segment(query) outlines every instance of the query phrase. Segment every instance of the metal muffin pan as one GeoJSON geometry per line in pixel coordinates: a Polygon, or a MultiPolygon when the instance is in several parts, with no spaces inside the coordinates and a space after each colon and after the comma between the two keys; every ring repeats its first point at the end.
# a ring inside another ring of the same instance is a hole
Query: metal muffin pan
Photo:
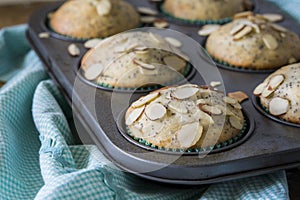
{"type": "MultiPolygon", "coordinates": [[[[66,40],[55,37],[45,38],[39,38],[38,33],[49,31],[45,24],[48,13],[56,9],[61,3],[53,3],[33,13],[28,23],[29,27],[27,33],[28,40],[43,62],[49,74],[61,89],[65,96],[72,104],[74,115],[86,129],[79,134],[82,139],[90,138],[109,159],[122,169],[148,179],[167,183],[193,185],[213,183],[262,174],[281,169],[286,169],[300,166],[300,128],[276,122],[258,111],[252,103],[251,96],[255,87],[267,77],[270,73],[247,73],[229,69],[219,68],[227,92],[242,91],[248,94],[250,99],[242,103],[243,108],[252,119],[253,133],[243,143],[225,151],[209,154],[204,157],[197,155],[185,155],[181,156],[146,150],[130,142],[122,136],[117,127],[115,115],[122,112],[128,105],[125,99],[132,101],[148,93],[136,93],[132,95],[128,93],[115,93],[97,88],[86,83],[79,79],[73,68],[78,65],[86,50],[82,42],[66,40]],[[72,57],[68,54],[67,47],[71,42],[76,43],[80,48],[82,54],[78,57],[72,57]],[[112,105],[112,100],[118,103],[112,105]]],[[[257,1],[258,12],[265,13],[281,13],[285,18],[282,24],[300,35],[300,25],[287,14],[271,3],[266,1],[257,1]]],[[[200,26],[194,26],[174,24],[170,22],[169,28],[186,34],[201,44],[206,40],[197,34],[200,26]]],[[[146,6],[157,10],[157,4],[147,1],[127,0],[135,6],[146,6]]],[[[190,82],[200,85],[204,83],[202,77],[197,73],[191,78],[190,82]]]]}

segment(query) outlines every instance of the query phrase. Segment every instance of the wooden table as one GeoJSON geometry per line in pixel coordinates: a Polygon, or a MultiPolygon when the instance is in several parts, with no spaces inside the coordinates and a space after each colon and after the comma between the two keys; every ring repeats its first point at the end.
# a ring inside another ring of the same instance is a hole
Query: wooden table
{"type": "Polygon", "coordinates": [[[32,12],[41,7],[47,4],[48,3],[22,3],[24,4],[8,5],[1,5],[0,8],[0,28],[13,25],[25,23],[29,20],[28,19],[32,12]]]}

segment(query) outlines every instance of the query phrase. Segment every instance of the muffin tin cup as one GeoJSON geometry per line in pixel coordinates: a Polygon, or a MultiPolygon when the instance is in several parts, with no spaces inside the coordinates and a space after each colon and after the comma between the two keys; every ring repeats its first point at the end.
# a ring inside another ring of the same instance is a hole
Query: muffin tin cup
{"type": "Polygon", "coordinates": [[[61,6],[64,2],[61,2],[53,4],[54,5],[52,8],[52,9],[47,10],[47,12],[42,15],[44,16],[41,16],[42,20],[40,25],[43,29],[45,32],[49,32],[51,37],[56,38],[60,40],[66,41],[69,42],[79,42],[81,43],[86,41],[92,38],[78,38],[65,35],[58,33],[55,31],[53,29],[50,25],[49,16],[51,13],[55,12],[55,10],[61,6]]]}
{"type": "Polygon", "coordinates": [[[184,72],[183,77],[177,77],[179,78],[169,82],[167,82],[163,85],[153,85],[142,87],[136,88],[116,87],[110,85],[105,83],[97,83],[86,79],[83,74],[83,70],[78,67],[79,65],[75,68],[75,72],[80,80],[89,85],[96,88],[107,91],[114,92],[120,92],[133,93],[131,92],[137,93],[141,93],[150,92],[154,90],[158,89],[162,87],[174,85],[178,85],[186,83],[190,80],[192,79],[196,72],[195,68],[189,63],[188,63],[186,67],[184,72]]]}
{"type": "MultiPolygon", "coordinates": [[[[242,106],[250,122],[249,130],[253,130],[252,134],[246,135],[236,142],[223,148],[221,147],[219,151],[202,156],[198,155],[180,155],[156,151],[152,149],[148,150],[126,139],[119,130],[117,114],[129,106],[130,99],[137,99],[144,94],[132,92],[132,94],[124,92],[116,93],[115,100],[116,104],[112,104],[112,92],[104,89],[99,89],[79,79],[77,75],[78,65],[85,49],[82,44],[77,44],[81,51],[81,55],[74,58],[68,54],[67,47],[71,41],[63,41],[54,37],[46,38],[39,38],[38,34],[47,30],[45,26],[45,16],[52,10],[58,7],[56,3],[36,12],[32,15],[28,23],[27,39],[45,64],[45,68],[72,105],[74,115],[84,127],[83,131],[77,129],[80,139],[92,138],[92,140],[106,156],[122,169],[148,179],[166,183],[191,185],[208,184],[267,173],[277,170],[300,166],[300,146],[299,127],[291,126],[282,123],[278,123],[258,111],[251,100],[243,101],[242,106]],[[165,163],[173,157],[177,158],[170,163],[165,163]],[[111,113],[113,108],[116,113],[111,113]]],[[[267,77],[267,73],[246,73],[213,66],[222,74],[223,85],[217,88],[224,86],[227,92],[242,91],[251,96],[255,87],[267,77]]],[[[261,12],[270,13],[281,13],[287,20],[281,22],[295,32],[300,34],[300,25],[277,7],[267,1],[258,1],[261,12]]],[[[195,26],[179,26],[170,22],[168,27],[190,36],[202,45],[205,39],[197,34],[199,28],[195,26]]],[[[148,1],[127,0],[136,6],[144,6],[152,8],[156,6],[148,1]]],[[[190,78],[189,82],[194,84],[203,85],[203,78],[198,72],[190,78]]],[[[188,51],[183,50],[187,55],[191,52],[201,57],[204,53],[198,49],[194,49],[184,43],[185,47],[189,47],[188,51]]],[[[204,66],[203,74],[209,74],[204,66]]],[[[220,81],[215,79],[208,81],[220,81]]],[[[207,62],[207,58],[202,58],[207,62]]]]}
{"type": "MultiPolygon", "coordinates": [[[[101,37],[83,38],[74,37],[67,35],[56,32],[51,26],[50,23],[49,15],[57,10],[64,2],[62,2],[54,5],[58,5],[56,7],[50,10],[43,16],[44,22],[42,25],[45,31],[49,32],[51,36],[60,40],[66,41],[69,42],[77,42],[82,43],[88,40],[97,38],[102,39],[108,38],[106,37],[101,37]]],[[[141,24],[137,27],[135,28],[138,28],[146,26],[147,25],[143,23],[139,23],[141,24]]]]}
{"type": "Polygon", "coordinates": [[[180,18],[174,16],[170,13],[167,12],[164,8],[164,3],[160,4],[159,8],[163,16],[164,16],[169,20],[176,23],[188,25],[194,25],[198,26],[208,24],[224,24],[231,21],[232,19],[232,17],[224,18],[216,20],[192,20],[180,18]]]}
{"type": "MultiPolygon", "coordinates": [[[[169,21],[183,25],[189,25],[200,26],[208,24],[224,24],[229,22],[232,21],[232,17],[223,18],[214,20],[193,20],[176,17],[164,9],[164,2],[158,4],[158,9],[164,17],[168,19],[169,21]]],[[[259,10],[258,5],[256,2],[256,0],[252,0],[253,6],[252,12],[256,12],[259,10]]]]}
{"type": "Polygon", "coordinates": [[[165,148],[154,145],[141,138],[137,138],[132,135],[125,124],[125,117],[126,109],[120,113],[116,122],[119,131],[123,136],[127,140],[135,145],[139,146],[139,147],[149,151],[153,151],[161,153],[180,155],[192,155],[207,154],[218,153],[229,150],[241,144],[247,140],[251,135],[254,129],[254,119],[249,116],[243,109],[243,114],[245,119],[244,122],[244,126],[238,135],[224,142],[219,143],[212,146],[205,147],[201,148],[194,148],[185,150],[183,149],[165,148]]]}
{"type": "Polygon", "coordinates": [[[271,73],[277,70],[279,68],[269,69],[250,69],[238,66],[230,65],[230,64],[223,61],[221,61],[213,57],[212,58],[214,62],[215,62],[218,67],[225,69],[239,72],[250,73],[271,73]]]}
{"type": "Polygon", "coordinates": [[[279,123],[286,125],[295,127],[300,128],[300,124],[293,123],[288,121],[286,121],[278,117],[271,115],[266,107],[263,106],[260,101],[260,98],[254,95],[252,95],[251,98],[253,104],[256,109],[263,115],[279,123]]]}
{"type": "Polygon", "coordinates": [[[202,43],[203,48],[205,48],[207,55],[210,56],[213,61],[218,67],[223,69],[228,70],[245,73],[263,73],[263,74],[267,73],[271,73],[277,70],[279,68],[269,69],[254,69],[246,68],[239,66],[232,65],[224,61],[219,60],[211,55],[210,55],[205,46],[206,46],[206,44],[207,38],[210,36],[207,36],[202,43]]]}

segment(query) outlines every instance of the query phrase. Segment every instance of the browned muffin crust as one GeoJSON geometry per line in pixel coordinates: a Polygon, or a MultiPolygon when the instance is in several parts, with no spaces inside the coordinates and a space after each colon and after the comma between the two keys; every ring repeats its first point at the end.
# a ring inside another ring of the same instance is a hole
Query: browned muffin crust
{"type": "Polygon", "coordinates": [[[122,0],[69,0],[63,4],[60,8],[51,15],[50,20],[50,25],[53,30],[60,34],[72,37],[79,38],[100,38],[107,37],[114,34],[130,29],[138,27],[140,22],[139,15],[135,9],[128,3],[122,0]],[[104,1],[106,4],[102,5],[104,1]]]}
{"type": "Polygon", "coordinates": [[[94,48],[88,51],[82,58],[81,67],[84,72],[84,76],[89,80],[94,82],[108,84],[113,87],[130,88],[137,88],[152,85],[165,84],[173,81],[179,78],[183,78],[183,72],[185,71],[187,64],[186,56],[177,48],[168,43],[166,39],[159,35],[151,33],[135,31],[137,32],[128,32],[112,36],[102,41],[94,48]]]}
{"type": "Polygon", "coordinates": [[[222,26],[211,34],[209,36],[206,43],[206,48],[209,54],[214,58],[220,61],[222,61],[234,66],[250,69],[271,69],[275,68],[296,62],[300,59],[300,39],[296,34],[279,25],[268,21],[259,15],[257,16],[250,14],[248,17],[235,19],[234,21],[222,26]]]}
{"type": "Polygon", "coordinates": [[[244,11],[244,7],[243,0],[166,0],[163,6],[166,11],[176,17],[184,19],[195,20],[215,20],[224,18],[231,17],[236,13],[244,11]]]}

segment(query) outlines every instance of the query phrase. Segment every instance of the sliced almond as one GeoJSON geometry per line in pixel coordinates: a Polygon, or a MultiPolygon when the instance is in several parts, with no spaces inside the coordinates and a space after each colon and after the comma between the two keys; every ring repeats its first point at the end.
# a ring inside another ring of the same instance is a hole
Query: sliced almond
{"type": "Polygon", "coordinates": [[[208,104],[211,102],[207,99],[199,99],[196,101],[196,105],[203,104],[208,104]]]}
{"type": "Polygon", "coordinates": [[[283,38],[287,37],[286,36],[286,34],[284,33],[280,33],[280,36],[283,38]]]}
{"type": "Polygon", "coordinates": [[[272,115],[277,116],[287,113],[287,112],[289,109],[289,101],[287,99],[279,98],[281,97],[276,97],[272,99],[269,103],[269,110],[272,115]]]}
{"type": "Polygon", "coordinates": [[[259,15],[255,15],[257,16],[248,16],[248,19],[254,23],[257,24],[265,24],[267,22],[265,18],[259,17],[259,15]]]}
{"type": "Polygon", "coordinates": [[[158,103],[152,103],[147,106],[146,105],[145,113],[150,120],[154,121],[158,119],[160,119],[165,116],[166,112],[166,109],[162,104],[158,103]]]}
{"type": "Polygon", "coordinates": [[[243,24],[247,26],[252,26],[253,25],[253,21],[252,23],[249,19],[245,18],[247,19],[242,18],[244,19],[238,19],[234,21],[238,24],[243,24]]]}
{"type": "Polygon", "coordinates": [[[38,34],[38,37],[41,38],[46,39],[44,38],[49,38],[50,37],[50,33],[48,32],[42,32],[38,34]]]}
{"type": "Polygon", "coordinates": [[[220,28],[220,25],[214,24],[210,24],[206,25],[202,26],[202,27],[198,32],[199,35],[202,36],[207,36],[214,32],[220,28]]]}
{"type": "Polygon", "coordinates": [[[102,0],[98,2],[97,3],[96,7],[98,15],[100,16],[104,16],[110,13],[110,12],[112,8],[111,2],[108,0],[102,0]]]}
{"type": "Polygon", "coordinates": [[[153,76],[159,74],[159,71],[157,69],[151,70],[146,69],[139,65],[139,72],[144,75],[147,76],[153,76]]]}
{"type": "Polygon", "coordinates": [[[143,97],[142,97],[133,103],[132,104],[131,106],[135,108],[140,107],[148,103],[149,102],[153,101],[155,99],[159,96],[159,93],[157,92],[153,93],[151,93],[143,97]]]}
{"type": "Polygon", "coordinates": [[[137,10],[139,13],[147,15],[156,15],[159,13],[157,11],[147,7],[138,7],[137,10]]]}
{"type": "Polygon", "coordinates": [[[170,55],[172,56],[167,56],[163,58],[164,63],[168,66],[173,68],[178,71],[178,70],[182,69],[186,66],[186,62],[182,59],[176,56],[174,56],[170,55]]]}
{"type": "MultiPolygon", "coordinates": [[[[228,93],[228,96],[235,99],[240,103],[243,102],[243,101],[248,99],[249,97],[247,94],[241,91],[235,91],[237,92],[232,92],[228,93]]],[[[240,106],[233,106],[236,108],[240,109],[240,106]]]]}
{"type": "Polygon", "coordinates": [[[199,104],[199,108],[206,113],[210,115],[220,115],[222,114],[222,110],[217,107],[214,106],[204,105],[199,104]]]}
{"type": "Polygon", "coordinates": [[[246,12],[241,12],[234,15],[233,18],[233,19],[246,18],[249,16],[253,16],[253,12],[249,11],[244,11],[246,12]]]}
{"type": "Polygon", "coordinates": [[[138,46],[133,49],[136,51],[143,51],[148,50],[148,47],[144,46],[138,46]]]}
{"type": "Polygon", "coordinates": [[[277,24],[271,24],[271,27],[275,30],[281,32],[287,32],[288,30],[282,26],[281,26],[277,24]]]}
{"type": "Polygon", "coordinates": [[[279,74],[279,75],[274,76],[271,78],[267,87],[271,90],[275,90],[277,87],[281,85],[285,78],[283,75],[279,74]]]}
{"type": "Polygon", "coordinates": [[[85,48],[93,48],[97,46],[102,40],[103,39],[97,38],[93,38],[95,39],[91,39],[85,42],[84,45],[85,48]]]}
{"type": "Polygon", "coordinates": [[[268,13],[266,14],[262,14],[262,16],[266,19],[271,22],[277,22],[283,20],[283,16],[279,14],[268,13]]]}
{"type": "Polygon", "coordinates": [[[265,34],[263,37],[263,41],[267,48],[271,50],[274,50],[278,48],[278,43],[275,37],[270,34],[265,34]]]}
{"type": "Polygon", "coordinates": [[[234,116],[231,116],[229,117],[229,121],[232,127],[236,129],[240,130],[242,129],[244,125],[242,120],[233,115],[234,116]]]}
{"type": "Polygon", "coordinates": [[[221,84],[221,82],[219,81],[211,81],[210,84],[210,86],[215,87],[222,85],[221,84]]]}
{"type": "Polygon", "coordinates": [[[74,56],[79,56],[80,54],[80,50],[76,44],[73,43],[68,46],[68,51],[70,55],[76,57],[74,56]]]}
{"type": "Polygon", "coordinates": [[[293,57],[292,57],[288,59],[288,63],[291,64],[298,62],[297,61],[297,59],[293,57]]]}
{"type": "Polygon", "coordinates": [[[173,92],[172,90],[172,96],[178,99],[186,99],[191,97],[195,95],[199,90],[198,88],[194,87],[180,87],[176,88],[173,92]]]}
{"type": "Polygon", "coordinates": [[[245,24],[238,24],[236,25],[231,29],[230,34],[233,35],[234,35],[240,31],[245,27],[245,24]]]}
{"type": "Polygon", "coordinates": [[[147,49],[143,50],[135,50],[135,53],[139,55],[142,55],[150,53],[149,52],[149,50],[147,49]]]}
{"type": "Polygon", "coordinates": [[[137,108],[131,111],[127,117],[126,120],[126,122],[125,122],[128,126],[133,124],[142,114],[144,112],[145,106],[144,106],[137,108]]]}
{"type": "Polygon", "coordinates": [[[275,75],[277,76],[272,77],[269,82],[265,89],[263,91],[261,95],[263,96],[261,97],[268,97],[275,91],[277,87],[281,85],[284,80],[284,76],[282,75],[275,75]]]}
{"type": "Polygon", "coordinates": [[[170,44],[175,47],[180,48],[182,45],[182,43],[178,40],[172,37],[165,37],[165,40],[170,44]]]}
{"type": "Polygon", "coordinates": [[[252,26],[256,33],[260,33],[260,29],[258,25],[257,24],[253,24],[252,26]]]}
{"type": "Polygon", "coordinates": [[[200,124],[206,127],[212,125],[210,124],[214,124],[214,121],[212,117],[208,114],[199,109],[198,111],[200,114],[200,124]]]}
{"type": "Polygon", "coordinates": [[[265,88],[267,87],[267,83],[264,82],[260,84],[254,89],[253,93],[256,97],[257,96],[261,95],[265,88]]]}
{"type": "Polygon", "coordinates": [[[233,38],[235,39],[233,40],[238,40],[250,33],[253,29],[253,28],[249,26],[245,26],[247,27],[244,27],[241,31],[236,34],[235,34],[233,38]]]}
{"type": "Polygon", "coordinates": [[[231,109],[228,107],[227,106],[225,107],[221,105],[214,105],[221,110],[223,114],[227,115],[225,116],[230,116],[235,115],[232,111],[231,113],[231,109]]]}
{"type": "Polygon", "coordinates": [[[100,75],[103,70],[103,65],[99,63],[94,63],[96,64],[93,64],[89,66],[85,69],[85,71],[84,75],[87,80],[94,80],[100,75]]]}
{"type": "Polygon", "coordinates": [[[128,45],[124,44],[124,45],[117,46],[114,50],[114,52],[119,53],[126,53],[130,51],[135,49],[135,48],[139,47],[139,44],[135,43],[134,44],[128,45]]]}
{"type": "Polygon", "coordinates": [[[184,114],[188,112],[186,105],[185,106],[184,102],[180,101],[176,101],[175,100],[171,101],[168,105],[168,108],[172,111],[179,112],[177,113],[182,113],[184,114]]]}
{"type": "Polygon", "coordinates": [[[149,24],[154,22],[157,18],[154,16],[141,16],[140,19],[141,22],[144,23],[149,24]]]}
{"type": "Polygon", "coordinates": [[[239,101],[234,98],[230,98],[232,97],[225,96],[224,98],[223,96],[223,101],[226,103],[230,104],[234,104],[239,103],[237,102],[239,101]]]}
{"type": "Polygon", "coordinates": [[[149,32],[150,37],[156,42],[159,43],[161,43],[161,39],[159,38],[157,37],[159,36],[157,36],[151,32],[149,32]]]}
{"type": "Polygon", "coordinates": [[[261,96],[266,98],[270,96],[272,94],[274,94],[272,93],[276,90],[272,89],[268,89],[268,85],[263,91],[261,95],[261,96]]]}
{"type": "Polygon", "coordinates": [[[201,138],[203,130],[203,127],[197,122],[191,124],[187,124],[181,127],[181,129],[176,133],[177,139],[179,143],[181,148],[188,148],[196,144],[199,139],[201,138]]]}
{"type": "Polygon", "coordinates": [[[156,19],[153,24],[155,26],[153,27],[160,28],[165,28],[169,26],[169,23],[167,21],[160,19],[156,19]]]}
{"type": "Polygon", "coordinates": [[[242,106],[238,103],[236,104],[230,104],[234,107],[233,108],[240,110],[242,109],[242,106]]]}
{"type": "Polygon", "coordinates": [[[137,59],[133,59],[133,62],[145,69],[148,70],[153,70],[157,68],[153,65],[145,63],[137,59]]]}
{"type": "Polygon", "coordinates": [[[149,48],[145,46],[138,46],[134,48],[134,52],[137,54],[141,54],[139,55],[144,54],[150,53],[149,52],[149,48]]]}

